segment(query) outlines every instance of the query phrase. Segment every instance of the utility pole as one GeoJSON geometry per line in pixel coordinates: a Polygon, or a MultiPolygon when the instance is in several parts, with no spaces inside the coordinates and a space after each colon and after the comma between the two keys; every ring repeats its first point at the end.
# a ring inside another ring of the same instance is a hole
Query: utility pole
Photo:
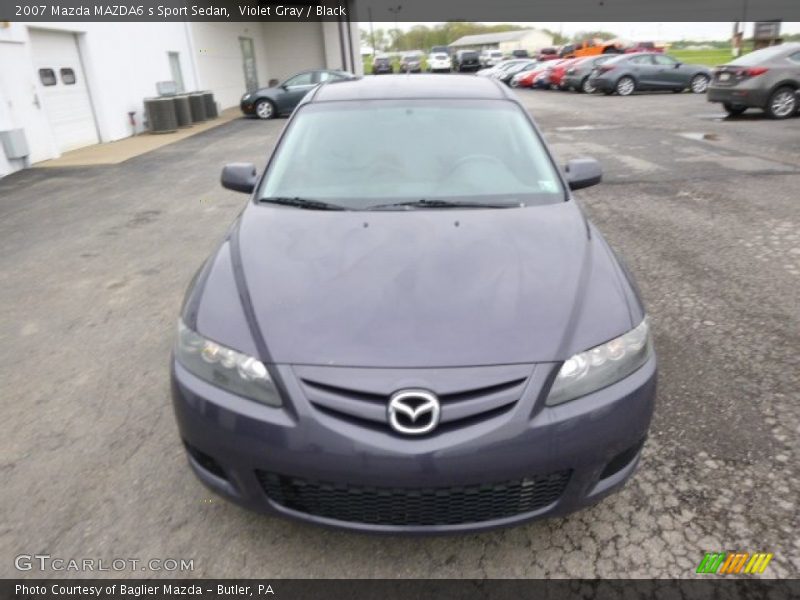
{"type": "Polygon", "coordinates": [[[395,46],[396,46],[395,50],[399,50],[399,43],[398,20],[398,14],[402,9],[402,5],[398,5],[395,7],[389,7],[388,11],[394,15],[395,29],[395,46]]]}
{"type": "Polygon", "coordinates": [[[742,0],[742,8],[741,21],[734,23],[734,36],[732,52],[735,57],[741,56],[743,48],[744,34],[746,24],[748,8],[748,0],[742,0]],[[741,31],[740,28],[740,24],[741,22],[741,31]]]}
{"type": "Polygon", "coordinates": [[[372,55],[374,59],[376,53],[375,42],[374,29],[374,25],[372,17],[371,5],[368,8],[368,16],[370,24],[370,37],[372,49],[372,55]]]}

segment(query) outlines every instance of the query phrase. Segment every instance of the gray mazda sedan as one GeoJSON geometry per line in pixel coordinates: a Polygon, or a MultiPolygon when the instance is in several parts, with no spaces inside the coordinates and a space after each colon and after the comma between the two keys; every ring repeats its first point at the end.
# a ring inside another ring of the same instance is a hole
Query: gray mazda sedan
{"type": "Polygon", "coordinates": [[[618,490],[636,469],[652,416],[656,386],[656,362],[645,312],[631,276],[573,199],[571,191],[600,182],[600,166],[592,159],[574,159],[559,169],[531,117],[509,90],[491,78],[418,76],[413,78],[370,78],[320,86],[309,93],[291,117],[262,175],[251,164],[229,164],[222,172],[222,186],[250,194],[246,207],[191,282],[181,311],[171,368],[172,396],[179,430],[193,472],[209,489],[248,508],[332,526],[375,532],[427,533],[472,531],[569,513],[618,490]]]}
{"type": "Polygon", "coordinates": [[[788,43],[761,49],[745,55],[714,69],[712,82],[709,88],[707,97],[709,101],[722,103],[724,108],[729,115],[734,116],[741,114],[749,108],[760,108],[770,117],[776,119],[785,119],[797,114],[800,109],[800,43],[788,43]]]}
{"type": "Polygon", "coordinates": [[[634,53],[621,55],[596,66],[589,76],[589,87],[599,90],[608,95],[614,94],[628,96],[636,91],[653,90],[671,90],[675,92],[682,92],[688,88],[693,93],[706,93],[711,78],[710,69],[702,65],[686,64],[668,55],[659,53],[634,53]]]}

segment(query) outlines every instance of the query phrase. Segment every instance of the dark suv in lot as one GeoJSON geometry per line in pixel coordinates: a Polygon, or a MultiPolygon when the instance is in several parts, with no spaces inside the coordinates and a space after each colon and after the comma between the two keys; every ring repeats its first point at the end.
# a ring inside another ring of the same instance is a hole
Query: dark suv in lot
{"type": "Polygon", "coordinates": [[[755,51],[714,69],[712,82],[709,87],[707,99],[711,102],[722,103],[726,111],[731,115],[739,115],[749,108],[763,109],[771,118],[782,119],[797,114],[800,104],[800,43],[788,43],[755,51]]]}
{"type": "Polygon", "coordinates": [[[373,74],[390,74],[394,71],[391,59],[385,56],[378,56],[373,59],[372,66],[372,70],[373,74]]]}
{"type": "Polygon", "coordinates": [[[453,59],[454,69],[459,72],[478,71],[481,67],[478,52],[467,50],[457,51],[453,59]]]}

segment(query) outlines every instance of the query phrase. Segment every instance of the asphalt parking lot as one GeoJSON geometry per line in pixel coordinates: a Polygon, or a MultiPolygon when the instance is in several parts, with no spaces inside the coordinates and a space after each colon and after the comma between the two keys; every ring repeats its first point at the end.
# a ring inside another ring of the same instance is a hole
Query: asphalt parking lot
{"type": "MultiPolygon", "coordinates": [[[[561,161],[586,154],[600,159],[606,171],[605,184],[576,193],[582,205],[635,274],[651,316],[660,363],[658,407],[640,471],[621,493],[570,517],[476,535],[426,538],[376,537],[328,530],[254,514],[213,498],[189,471],[177,435],[168,394],[168,360],[177,313],[187,281],[240,210],[246,197],[218,187],[219,170],[226,161],[253,161],[261,166],[285,121],[238,120],[117,165],[86,168],[32,169],[0,179],[0,394],[4,423],[0,446],[0,498],[5,516],[0,524],[0,576],[15,577],[14,556],[39,553],[64,558],[194,559],[193,577],[691,577],[706,551],[767,551],[775,555],[764,576],[797,578],[800,573],[799,461],[800,417],[800,118],[771,122],[755,112],[730,121],[700,95],[650,94],[624,98],[535,91],[519,91],[561,161]]],[[[65,573],[32,571],[25,575],[58,576],[65,573]]]]}

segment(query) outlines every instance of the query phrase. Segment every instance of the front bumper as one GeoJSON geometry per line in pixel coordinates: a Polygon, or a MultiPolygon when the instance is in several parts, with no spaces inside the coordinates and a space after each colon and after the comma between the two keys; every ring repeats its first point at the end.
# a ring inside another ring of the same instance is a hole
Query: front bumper
{"type": "Polygon", "coordinates": [[[181,437],[189,450],[189,462],[197,477],[212,490],[241,505],[257,511],[288,516],[320,524],[370,532],[436,533],[473,531],[509,525],[542,517],[563,515],[593,503],[622,486],[636,468],[653,412],[656,384],[655,355],[640,369],[620,382],[582,398],[554,407],[544,407],[546,385],[555,373],[556,364],[530,366],[530,373],[511,409],[456,427],[443,427],[419,438],[400,436],[383,426],[376,428],[323,411],[309,400],[304,381],[308,369],[329,373],[336,371],[341,381],[389,381],[389,386],[435,388],[427,378],[437,373],[460,381],[462,371],[469,380],[472,369],[385,370],[279,366],[275,367],[289,400],[283,408],[271,408],[231,394],[200,380],[173,361],[171,378],[173,404],[181,437]],[[403,509],[419,511],[425,497],[434,502],[445,491],[482,518],[460,519],[450,514],[426,518],[424,522],[403,523],[402,519],[376,519],[365,498],[401,497],[403,509]],[[538,505],[526,503],[527,510],[497,514],[481,511],[480,494],[507,490],[506,482],[531,482],[540,479],[564,484],[538,505]],[[336,494],[343,514],[322,505],[331,494],[336,494]],[[364,506],[364,515],[353,514],[353,506],[364,506]]]}
{"type": "Polygon", "coordinates": [[[544,75],[538,76],[533,80],[532,87],[536,89],[546,89],[550,87],[550,76],[546,74],[544,75]]]}
{"type": "Polygon", "coordinates": [[[255,99],[248,99],[246,100],[240,100],[240,109],[244,115],[255,115],[255,99]]]}
{"type": "Polygon", "coordinates": [[[602,92],[609,91],[613,91],[616,86],[616,80],[606,77],[590,77],[590,84],[597,90],[602,92]]]}

